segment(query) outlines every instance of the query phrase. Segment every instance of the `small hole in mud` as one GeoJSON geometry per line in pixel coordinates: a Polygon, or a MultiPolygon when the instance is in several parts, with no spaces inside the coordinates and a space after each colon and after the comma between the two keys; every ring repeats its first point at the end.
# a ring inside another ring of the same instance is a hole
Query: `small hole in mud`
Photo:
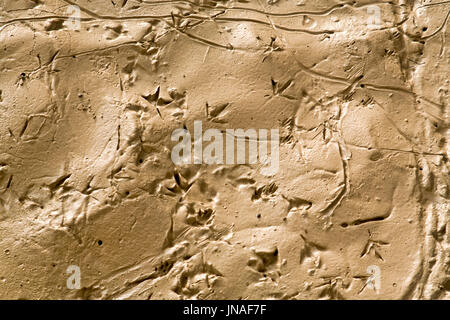
{"type": "Polygon", "coordinates": [[[342,222],[341,227],[345,228],[349,226],[348,225],[347,223],[343,223],[342,222]]]}
{"type": "Polygon", "coordinates": [[[98,240],[97,244],[100,246],[102,246],[103,242],[102,240],[98,240]]]}
{"type": "Polygon", "coordinates": [[[131,192],[127,191],[125,193],[127,196],[131,194],[129,193],[131,192]]]}
{"type": "Polygon", "coordinates": [[[364,84],[360,84],[360,87],[363,88],[366,86],[364,84]]]}
{"type": "Polygon", "coordinates": [[[143,159],[139,159],[139,163],[142,164],[143,163],[143,159]]]}
{"type": "Polygon", "coordinates": [[[260,219],[261,218],[261,214],[257,214],[257,218],[260,219]]]}
{"type": "Polygon", "coordinates": [[[429,29],[427,27],[423,27],[422,30],[424,32],[425,32],[429,29]]]}
{"type": "Polygon", "coordinates": [[[419,167],[419,170],[422,171],[424,169],[421,167],[419,167]]]}

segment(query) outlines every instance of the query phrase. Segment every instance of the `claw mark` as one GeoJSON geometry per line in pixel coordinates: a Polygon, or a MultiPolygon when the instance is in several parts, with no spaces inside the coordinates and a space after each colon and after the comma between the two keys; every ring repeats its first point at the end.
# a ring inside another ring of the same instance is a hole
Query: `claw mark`
{"type": "Polygon", "coordinates": [[[364,281],[364,285],[362,287],[357,294],[361,294],[363,290],[367,287],[367,288],[372,289],[377,293],[379,292],[381,285],[381,270],[378,266],[374,265],[372,265],[367,267],[367,271],[368,275],[359,276],[355,276],[354,279],[359,279],[364,281]]]}
{"type": "Polygon", "coordinates": [[[304,246],[303,247],[300,251],[300,263],[304,263],[302,262],[307,258],[312,257],[314,256],[314,252],[320,251],[324,251],[326,248],[322,246],[307,240],[303,235],[300,235],[304,242],[304,246]]]}
{"type": "Polygon", "coordinates": [[[296,197],[292,198],[287,198],[286,196],[282,195],[283,198],[289,202],[288,211],[289,212],[292,210],[304,209],[308,210],[312,206],[312,202],[296,197]]]}
{"type": "Polygon", "coordinates": [[[375,257],[376,257],[381,260],[384,261],[384,260],[379,252],[379,250],[382,246],[386,246],[390,243],[383,241],[378,240],[374,240],[370,237],[372,237],[370,230],[368,230],[369,236],[369,238],[360,256],[361,258],[373,252],[375,257]]]}
{"type": "Polygon", "coordinates": [[[392,209],[386,213],[386,214],[378,216],[365,219],[358,219],[348,223],[347,222],[341,223],[341,227],[345,228],[349,226],[356,226],[367,223],[381,221],[385,220],[389,218],[392,212],[392,209]]]}
{"type": "Polygon", "coordinates": [[[53,182],[49,184],[49,186],[51,190],[55,190],[61,186],[66,180],[70,178],[71,174],[67,174],[58,178],[53,182]]]}
{"type": "Polygon", "coordinates": [[[340,289],[344,288],[345,289],[346,287],[343,282],[343,279],[340,277],[323,277],[324,283],[321,284],[316,286],[316,288],[323,288],[319,295],[320,298],[327,298],[331,300],[343,300],[345,299],[341,293],[340,294],[340,289]]]}
{"type": "Polygon", "coordinates": [[[163,119],[162,115],[158,107],[158,103],[161,102],[160,99],[160,86],[158,86],[156,90],[153,94],[149,93],[151,94],[145,96],[141,96],[147,101],[154,104],[157,112],[161,119],[163,119]]]}
{"type": "Polygon", "coordinates": [[[141,96],[149,102],[154,102],[158,101],[160,92],[160,86],[158,86],[155,92],[155,93],[147,95],[148,96],[141,96]]]}
{"type": "Polygon", "coordinates": [[[226,113],[227,112],[223,113],[229,105],[230,107],[230,103],[224,103],[213,107],[206,103],[206,111],[208,120],[220,123],[224,121],[220,118],[223,117],[226,113]]]}
{"type": "Polygon", "coordinates": [[[13,177],[13,175],[11,175],[8,180],[6,187],[6,189],[9,189],[11,185],[13,177]]]}
{"type": "Polygon", "coordinates": [[[271,196],[277,191],[278,187],[275,183],[271,183],[267,185],[264,185],[256,189],[255,190],[251,198],[252,201],[255,201],[260,199],[265,200],[267,200],[271,196]]]}
{"type": "Polygon", "coordinates": [[[276,37],[271,37],[271,41],[269,45],[267,45],[263,53],[264,53],[264,56],[262,62],[266,61],[265,60],[271,53],[279,51],[280,51],[284,50],[275,43],[276,39],[276,37]]]}
{"type": "Polygon", "coordinates": [[[274,78],[271,78],[271,82],[273,94],[274,96],[278,96],[286,98],[290,100],[297,100],[296,98],[288,95],[282,94],[293,84],[293,80],[291,79],[287,80],[284,84],[281,84],[273,79],[274,78]]]}

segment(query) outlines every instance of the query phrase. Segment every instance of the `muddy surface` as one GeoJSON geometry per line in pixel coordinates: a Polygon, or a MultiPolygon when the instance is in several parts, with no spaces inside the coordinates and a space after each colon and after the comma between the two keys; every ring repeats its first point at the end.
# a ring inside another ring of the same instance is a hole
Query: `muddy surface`
{"type": "Polygon", "coordinates": [[[449,299],[449,196],[449,26],[449,1],[228,0],[157,1],[119,0],[1,0],[0,11],[0,299],[449,299]],[[279,164],[276,173],[261,175],[261,163],[174,164],[170,154],[176,144],[171,137],[175,129],[194,130],[194,121],[201,121],[205,129],[279,129],[279,164]]]}

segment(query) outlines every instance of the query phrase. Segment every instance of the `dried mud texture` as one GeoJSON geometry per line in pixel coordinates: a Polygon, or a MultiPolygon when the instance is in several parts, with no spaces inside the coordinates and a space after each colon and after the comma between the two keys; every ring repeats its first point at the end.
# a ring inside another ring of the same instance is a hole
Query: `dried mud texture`
{"type": "Polygon", "coordinates": [[[449,242],[449,47],[449,1],[227,0],[154,1],[146,0],[0,0],[0,299],[450,299],[449,242]],[[257,165],[174,165],[170,157],[172,131],[184,126],[192,132],[194,119],[203,121],[203,128],[280,128],[280,170],[272,177],[261,176],[257,165]],[[81,289],[69,289],[66,285],[68,265],[80,266],[81,289]],[[67,6],[77,4],[81,10],[81,29],[69,28],[67,6]],[[368,285],[369,270],[375,266],[380,270],[380,286],[368,285]],[[380,8],[380,22],[374,25],[373,6],[380,8]]]}

